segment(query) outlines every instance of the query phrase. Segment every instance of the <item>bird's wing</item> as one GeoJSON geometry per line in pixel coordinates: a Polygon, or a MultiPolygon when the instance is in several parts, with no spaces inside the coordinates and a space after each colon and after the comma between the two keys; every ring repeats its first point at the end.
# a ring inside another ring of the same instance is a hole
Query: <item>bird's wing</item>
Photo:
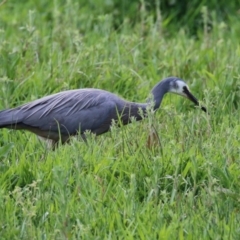
{"type": "Polygon", "coordinates": [[[113,94],[106,91],[95,89],[81,89],[79,90],[72,90],[63,92],[45,97],[24,105],[18,108],[18,113],[21,114],[22,123],[29,126],[38,128],[45,131],[54,131],[58,133],[59,129],[62,134],[74,134],[79,130],[82,132],[88,129],[91,130],[97,129],[102,123],[106,122],[106,120],[116,109],[115,103],[116,99],[121,102],[122,100],[113,94]]]}
{"type": "Polygon", "coordinates": [[[23,105],[19,107],[22,111],[28,113],[32,113],[28,117],[32,115],[37,114],[41,112],[40,118],[47,116],[51,113],[56,113],[68,110],[65,114],[72,114],[76,112],[90,107],[95,106],[106,100],[107,96],[103,96],[108,92],[102,90],[94,89],[80,89],[78,90],[73,90],[65,91],[55,94],[41,98],[29,103],[23,105]]]}

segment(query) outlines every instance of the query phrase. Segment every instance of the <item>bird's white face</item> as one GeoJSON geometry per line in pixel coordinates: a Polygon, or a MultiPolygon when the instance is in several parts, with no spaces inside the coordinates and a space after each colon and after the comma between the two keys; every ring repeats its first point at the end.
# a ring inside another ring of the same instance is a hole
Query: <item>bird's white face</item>
{"type": "Polygon", "coordinates": [[[171,92],[188,98],[188,95],[186,93],[186,89],[189,93],[190,92],[189,89],[189,88],[186,83],[180,80],[177,80],[177,81],[173,83],[171,87],[169,92],[171,92]]]}
{"type": "Polygon", "coordinates": [[[182,96],[187,98],[193,102],[196,104],[194,105],[199,105],[199,102],[198,101],[193,95],[190,91],[187,85],[184,81],[180,80],[175,80],[177,81],[174,81],[170,87],[170,91],[168,91],[182,96]]]}

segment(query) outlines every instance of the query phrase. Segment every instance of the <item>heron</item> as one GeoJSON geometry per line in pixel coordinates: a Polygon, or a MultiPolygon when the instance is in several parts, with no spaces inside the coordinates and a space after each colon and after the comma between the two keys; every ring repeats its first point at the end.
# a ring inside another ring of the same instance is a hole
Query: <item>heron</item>
{"type": "MultiPolygon", "coordinates": [[[[69,141],[70,137],[79,134],[85,139],[85,134],[87,130],[97,135],[105,133],[110,130],[113,121],[121,122],[121,125],[130,124],[133,118],[137,121],[142,120],[147,114],[147,110],[151,103],[149,100],[145,103],[130,102],[110,92],[104,90],[92,88],[84,88],[82,89],[69,90],[46,96],[41,98],[17,107],[0,111],[0,128],[20,130],[27,130],[45,139],[51,140],[53,149],[61,143],[63,144],[69,141]]],[[[177,77],[168,77],[156,84],[151,91],[152,99],[152,107],[154,111],[159,108],[165,94],[169,92],[177,94],[187,98],[197,106],[200,106],[199,102],[190,91],[188,85],[181,79],[177,77]]],[[[202,106],[201,109],[206,112],[206,108],[202,106]]]]}

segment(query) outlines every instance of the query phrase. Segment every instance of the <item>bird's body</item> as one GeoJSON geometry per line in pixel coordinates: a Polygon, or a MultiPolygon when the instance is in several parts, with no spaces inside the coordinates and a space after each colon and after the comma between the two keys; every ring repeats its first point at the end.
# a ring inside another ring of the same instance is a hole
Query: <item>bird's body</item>
{"type": "Polygon", "coordinates": [[[140,120],[139,107],[140,107],[145,111],[146,106],[143,104],[131,103],[120,98],[116,95],[106,91],[98,89],[92,89],[88,89],[70,90],[51,95],[13,109],[0,111],[0,128],[25,129],[30,131],[44,138],[49,138],[56,142],[57,142],[61,139],[62,143],[66,142],[70,136],[75,135],[79,132],[83,134],[86,130],[90,130],[97,135],[99,135],[108,131],[113,120],[121,120],[122,124],[126,124],[130,121],[130,116],[134,116],[136,120],[140,120]]]}
{"type": "MultiPolygon", "coordinates": [[[[23,129],[28,130],[44,138],[50,139],[55,143],[61,142],[64,143],[68,140],[70,136],[80,133],[83,137],[85,131],[89,130],[97,135],[103,134],[109,130],[113,121],[121,121],[123,125],[130,123],[132,117],[134,117],[137,121],[142,119],[143,116],[139,110],[144,114],[146,114],[146,110],[149,103],[136,103],[127,101],[110,92],[98,89],[85,88],[87,89],[68,90],[38,99],[34,101],[15,108],[0,111],[0,128],[7,128],[19,130],[23,129]]],[[[164,94],[170,91],[187,97],[198,105],[198,101],[190,93],[184,82],[178,78],[171,77],[160,82],[153,88],[152,92],[154,103],[154,109],[159,108],[164,94]],[[180,87],[186,88],[184,89],[177,89],[180,87]],[[187,93],[183,93],[186,89],[187,93]]]]}

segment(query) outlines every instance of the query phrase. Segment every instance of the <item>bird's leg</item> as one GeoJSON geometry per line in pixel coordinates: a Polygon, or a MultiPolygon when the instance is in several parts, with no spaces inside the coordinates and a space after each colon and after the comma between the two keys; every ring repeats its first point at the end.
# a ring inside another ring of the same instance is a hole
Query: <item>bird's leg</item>
{"type": "Polygon", "coordinates": [[[69,143],[69,137],[62,137],[59,139],[55,139],[55,140],[48,138],[46,138],[39,136],[38,137],[40,140],[45,142],[47,147],[47,149],[56,150],[56,149],[59,145],[61,143],[62,145],[66,143],[69,143]]]}
{"type": "Polygon", "coordinates": [[[58,140],[51,140],[52,144],[51,148],[53,149],[51,150],[57,150],[55,149],[59,146],[60,142],[63,146],[65,143],[69,143],[70,142],[70,138],[62,138],[58,140]]]}
{"type": "Polygon", "coordinates": [[[54,152],[59,145],[59,141],[57,141],[51,140],[52,143],[51,148],[54,152]]]}
{"type": "Polygon", "coordinates": [[[81,134],[81,136],[83,140],[86,144],[87,146],[88,144],[87,139],[85,134],[83,134],[85,133],[81,134]]]}
{"type": "Polygon", "coordinates": [[[161,147],[161,142],[158,134],[154,126],[152,124],[149,129],[149,133],[147,143],[146,145],[149,149],[157,147],[160,145],[161,147]]]}
{"type": "Polygon", "coordinates": [[[52,149],[53,151],[56,147],[58,141],[55,141],[51,139],[42,137],[41,136],[37,136],[39,140],[46,143],[47,150],[48,149],[52,149]]]}

